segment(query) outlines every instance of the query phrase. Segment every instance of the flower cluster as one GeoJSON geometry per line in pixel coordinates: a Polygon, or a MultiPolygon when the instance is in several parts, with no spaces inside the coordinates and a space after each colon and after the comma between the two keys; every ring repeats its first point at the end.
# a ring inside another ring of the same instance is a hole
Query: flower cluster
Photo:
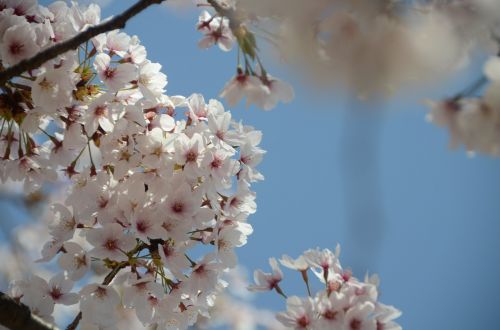
{"type": "Polygon", "coordinates": [[[232,9],[226,9],[217,5],[213,8],[218,12],[213,16],[205,10],[200,14],[198,22],[196,26],[198,31],[202,32],[204,36],[199,43],[200,48],[207,48],[217,44],[219,48],[225,51],[229,51],[232,47],[235,40],[238,44],[238,63],[236,75],[229,80],[224,87],[220,96],[224,98],[230,106],[234,106],[244,98],[246,98],[246,105],[253,104],[264,110],[272,110],[280,101],[287,103],[291,101],[294,97],[294,92],[292,87],[287,83],[268,74],[263,67],[258,54],[258,50],[254,34],[248,30],[244,21],[231,20],[223,14],[236,12],[232,9]],[[245,69],[240,65],[241,57],[243,58],[245,65],[245,69]],[[257,60],[257,64],[253,67],[251,63],[257,60]]]}
{"type": "Polygon", "coordinates": [[[490,58],[484,65],[484,73],[486,77],[479,80],[465,91],[453,98],[437,102],[429,102],[431,110],[428,116],[428,120],[441,127],[446,127],[449,131],[451,138],[450,147],[455,148],[463,144],[469,153],[481,153],[496,156],[500,156],[500,100],[498,93],[500,86],[500,58],[495,56],[490,58]],[[469,96],[487,82],[491,83],[486,89],[483,96],[479,97],[469,96]]]}
{"type": "Polygon", "coordinates": [[[495,53],[500,23],[499,2],[495,0],[408,1],[392,0],[366,1],[338,0],[318,0],[313,3],[297,0],[237,0],[236,5],[239,14],[252,19],[253,26],[258,26],[258,31],[278,49],[282,58],[318,83],[316,87],[337,85],[346,86],[362,98],[391,95],[403,87],[411,88],[437,80],[464,66],[468,61],[472,50],[485,50],[489,53],[495,53]]]}
{"type": "Polygon", "coordinates": [[[336,251],[313,249],[308,250],[296,259],[284,255],[280,261],[281,265],[299,272],[306,285],[309,296],[305,297],[292,296],[288,298],[281,288],[280,283],[283,279],[283,274],[276,259],[271,257],[269,261],[273,273],[266,273],[260,270],[255,271],[254,276],[256,284],[248,288],[254,291],[265,291],[274,290],[287,299],[287,311],[278,313],[276,318],[287,328],[295,329],[348,330],[398,330],[403,329],[393,321],[400,316],[401,312],[394,308],[378,302],[378,287],[379,281],[377,275],[367,276],[363,282],[353,276],[350,270],[343,269],[339,261],[340,250],[338,245],[336,251]],[[308,272],[310,269],[324,285],[324,289],[312,296],[310,288],[308,272]]]}
{"type": "MultiPolygon", "coordinates": [[[[255,197],[250,184],[264,178],[256,169],[265,152],[259,146],[262,133],[233,120],[218,100],[207,101],[199,93],[186,97],[165,95],[166,75],[160,72],[161,65],[147,60],[146,51],[137,38],[117,30],[97,36],[85,44],[7,82],[0,96],[0,178],[2,182],[13,181],[23,182],[26,191],[34,191],[48,181],[65,178],[69,185],[65,199],[52,206],[53,220],[49,228],[51,239],[43,246],[41,263],[56,258],[61,271],[48,281],[36,276],[14,282],[10,294],[31,308],[32,312],[51,322],[55,304],[71,305],[79,303],[81,314],[74,320],[88,327],[116,329],[117,306],[134,309],[143,325],[156,325],[156,329],[183,329],[194,323],[199,315],[207,316],[216,296],[227,284],[221,280],[222,273],[238,264],[234,249],[245,244],[253,229],[246,219],[256,210],[255,197]],[[106,275],[102,281],[89,283],[76,292],[70,292],[76,281],[81,287],[92,267],[106,275]]],[[[0,1],[0,61],[7,68],[101,21],[99,6],[82,7],[58,1],[47,7],[39,6],[35,0],[23,1],[0,1]]]]}

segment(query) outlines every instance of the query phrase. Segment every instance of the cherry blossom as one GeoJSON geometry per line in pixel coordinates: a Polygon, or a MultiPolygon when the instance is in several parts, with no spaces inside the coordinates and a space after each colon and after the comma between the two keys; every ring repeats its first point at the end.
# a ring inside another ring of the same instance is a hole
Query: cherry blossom
{"type": "MultiPolygon", "coordinates": [[[[56,259],[59,273],[48,282],[34,275],[32,285],[25,281],[14,282],[12,292],[36,314],[53,323],[54,304],[79,304],[82,329],[115,329],[118,321],[118,310],[129,309],[136,315],[140,323],[160,329],[185,328],[195,323],[199,317],[208,317],[217,297],[228,286],[221,277],[237,264],[236,248],[244,246],[253,230],[247,217],[256,211],[255,194],[250,187],[258,177],[240,173],[241,166],[254,168],[260,161],[263,150],[259,148],[261,134],[252,127],[237,123],[220,102],[197,94],[186,97],[166,95],[167,76],[161,72],[161,65],[148,60],[146,50],[137,38],[116,30],[99,35],[80,47],[48,62],[38,69],[27,72],[6,87],[2,98],[10,107],[1,113],[0,151],[2,155],[0,175],[1,182],[20,182],[28,192],[41,188],[47,182],[59,180],[66,184],[63,197],[52,205],[47,241],[41,250],[40,263],[56,259]],[[70,292],[74,281],[78,281],[79,293],[70,292]]],[[[7,65],[12,65],[44,48],[64,40],[101,21],[99,7],[57,2],[48,8],[20,6],[18,11],[33,13],[33,18],[12,18],[15,8],[0,10],[13,27],[0,26],[3,41],[0,45],[0,60],[7,65]],[[19,42],[24,53],[12,54],[6,45],[19,42]]],[[[212,23],[222,23],[223,36],[216,41],[223,47],[230,44],[222,39],[231,37],[227,19],[214,19],[212,23]]]]}
{"type": "Polygon", "coordinates": [[[221,50],[226,51],[230,51],[233,45],[235,39],[229,26],[229,20],[226,18],[218,17],[214,17],[210,15],[207,11],[201,13],[198,21],[197,28],[200,32],[204,33],[204,37],[200,40],[198,44],[200,48],[208,48],[216,44],[218,45],[221,50]]]}
{"type": "Polygon", "coordinates": [[[108,258],[113,260],[122,261],[129,260],[124,252],[131,250],[135,245],[135,239],[131,236],[123,233],[123,228],[118,224],[107,224],[102,227],[92,230],[87,233],[87,240],[95,247],[89,251],[90,255],[100,258],[108,258]]]}
{"type": "Polygon", "coordinates": [[[36,54],[40,50],[40,46],[36,42],[36,34],[35,29],[31,27],[31,25],[27,23],[17,24],[7,29],[3,35],[1,51],[2,61],[7,64],[13,65],[24,59],[29,58],[36,54]]]}
{"type": "MultiPolygon", "coordinates": [[[[335,252],[325,249],[309,249],[296,259],[284,255],[280,262],[283,266],[300,272],[307,288],[309,296],[304,298],[297,296],[287,298],[287,311],[277,313],[276,317],[287,329],[323,329],[354,330],[403,329],[394,320],[400,316],[401,312],[394,307],[383,304],[378,301],[378,277],[372,276],[366,276],[364,281],[360,281],[349,272],[343,270],[339,261],[340,249],[338,245],[335,252]],[[307,273],[310,268],[314,271],[320,281],[326,285],[314,295],[310,289],[307,273]]],[[[267,291],[273,288],[281,295],[286,296],[282,289],[275,284],[281,281],[283,277],[276,260],[271,258],[270,264],[275,275],[264,273],[260,270],[255,271],[255,279],[256,285],[250,285],[249,290],[267,291]]]]}
{"type": "Polygon", "coordinates": [[[267,291],[279,288],[278,284],[282,281],[283,277],[283,273],[279,267],[277,260],[274,258],[270,258],[269,263],[271,266],[273,273],[265,273],[259,269],[254,272],[254,278],[256,285],[249,286],[249,290],[254,291],[267,291]]]}

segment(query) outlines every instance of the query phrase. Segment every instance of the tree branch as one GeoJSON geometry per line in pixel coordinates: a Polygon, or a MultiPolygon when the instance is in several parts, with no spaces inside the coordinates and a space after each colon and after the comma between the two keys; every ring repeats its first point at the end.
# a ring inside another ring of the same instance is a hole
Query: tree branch
{"type": "Polygon", "coordinates": [[[14,330],[57,330],[57,328],[47,323],[35,315],[31,313],[29,307],[21,303],[18,303],[13,299],[0,291],[0,324],[9,329],[14,330]]]}
{"type": "Polygon", "coordinates": [[[0,72],[0,86],[4,86],[8,80],[25,72],[38,68],[46,62],[68,51],[75,49],[80,45],[100,34],[113,30],[125,27],[127,21],[151,5],[163,2],[165,0],[141,0],[122,13],[109,20],[98,25],[92,26],[69,39],[48,48],[40,52],[31,58],[23,60],[17,64],[6,69],[0,72]]]}

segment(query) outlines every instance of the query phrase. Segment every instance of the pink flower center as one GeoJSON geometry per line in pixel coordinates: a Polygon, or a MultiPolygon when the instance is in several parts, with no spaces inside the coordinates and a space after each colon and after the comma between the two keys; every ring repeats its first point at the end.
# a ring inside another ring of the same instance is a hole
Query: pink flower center
{"type": "Polygon", "coordinates": [[[241,201],[236,197],[232,199],[231,198],[230,205],[232,207],[238,207],[241,203],[241,201]]]}
{"type": "Polygon", "coordinates": [[[100,197],[98,201],[98,205],[101,209],[106,207],[109,201],[109,200],[103,197],[100,197]]]}
{"type": "Polygon", "coordinates": [[[104,244],[103,246],[108,250],[112,251],[117,249],[117,240],[113,239],[108,239],[104,244]]]}
{"type": "Polygon", "coordinates": [[[116,70],[117,69],[111,68],[108,67],[104,72],[104,74],[103,72],[105,78],[108,79],[112,79],[114,77],[116,70]]]}
{"type": "Polygon", "coordinates": [[[190,150],[186,155],[186,161],[189,162],[195,162],[197,160],[198,156],[197,152],[193,150],[190,150]]]}
{"type": "Polygon", "coordinates": [[[148,303],[149,301],[150,305],[154,306],[158,305],[159,302],[157,298],[153,296],[150,295],[148,298],[148,303]]]}
{"type": "Polygon", "coordinates": [[[136,227],[137,231],[142,233],[146,232],[149,228],[150,227],[149,224],[144,221],[140,220],[141,221],[137,222],[136,227]]]}
{"type": "Polygon", "coordinates": [[[205,274],[206,268],[205,270],[205,265],[200,265],[195,271],[194,269],[194,273],[195,273],[199,275],[203,274],[204,272],[205,274]]]}
{"type": "Polygon", "coordinates": [[[12,55],[17,55],[21,53],[24,46],[23,44],[17,42],[13,42],[9,47],[9,50],[12,55]]]}
{"type": "Polygon", "coordinates": [[[309,324],[310,323],[309,318],[305,315],[301,317],[297,320],[297,325],[299,325],[301,327],[306,328],[309,324]]]}
{"type": "Polygon", "coordinates": [[[327,310],[323,315],[324,318],[330,320],[335,320],[338,313],[339,312],[337,312],[333,310],[327,310]]]}
{"type": "Polygon", "coordinates": [[[63,295],[58,287],[53,287],[51,291],[50,292],[50,296],[51,296],[53,300],[58,300],[63,295]]]}
{"type": "Polygon", "coordinates": [[[173,212],[179,214],[177,213],[182,213],[184,208],[184,207],[183,203],[179,202],[175,202],[172,206],[171,209],[173,212]]]}
{"type": "Polygon", "coordinates": [[[107,290],[105,288],[99,287],[94,291],[97,297],[102,299],[103,298],[107,296],[107,290]]]}
{"type": "Polygon", "coordinates": [[[224,140],[225,134],[225,132],[220,130],[219,129],[216,133],[217,138],[221,139],[219,140],[224,140]]]}
{"type": "Polygon", "coordinates": [[[246,83],[248,76],[242,73],[236,76],[236,79],[238,83],[243,85],[244,84],[246,83]]]}
{"type": "Polygon", "coordinates": [[[103,106],[97,106],[94,111],[95,115],[96,116],[100,117],[102,116],[106,116],[107,114],[107,107],[103,106]]]}
{"type": "Polygon", "coordinates": [[[25,9],[24,8],[20,6],[16,6],[14,9],[14,14],[18,16],[23,16],[27,13],[25,13],[25,9]]]}
{"type": "Polygon", "coordinates": [[[352,319],[350,323],[350,329],[355,330],[360,330],[361,328],[362,322],[360,320],[356,319],[352,319]]]}
{"type": "Polygon", "coordinates": [[[210,163],[212,164],[210,164],[213,169],[217,169],[221,167],[222,165],[222,160],[218,158],[214,158],[214,160],[210,163]]]}

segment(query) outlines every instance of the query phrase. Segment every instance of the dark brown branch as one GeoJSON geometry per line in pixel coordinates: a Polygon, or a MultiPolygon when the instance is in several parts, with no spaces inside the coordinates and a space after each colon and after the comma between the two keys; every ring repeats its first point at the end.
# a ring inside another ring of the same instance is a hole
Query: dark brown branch
{"type": "Polygon", "coordinates": [[[9,329],[14,330],[57,330],[57,328],[48,324],[35,315],[32,314],[28,306],[21,303],[18,303],[13,299],[0,291],[0,324],[9,329]]]}
{"type": "Polygon", "coordinates": [[[151,5],[160,3],[165,0],[141,0],[122,13],[109,20],[98,25],[93,26],[78,34],[72,38],[48,48],[40,52],[31,58],[23,60],[17,64],[6,69],[0,73],[0,86],[4,86],[7,81],[16,76],[18,76],[24,72],[38,68],[46,62],[68,51],[75,49],[80,45],[86,42],[92,38],[102,33],[125,27],[127,21],[151,5]]]}
{"type": "Polygon", "coordinates": [[[67,326],[66,330],[75,330],[77,327],[79,323],[82,318],[82,312],[80,311],[72,322],[67,326]]]}

